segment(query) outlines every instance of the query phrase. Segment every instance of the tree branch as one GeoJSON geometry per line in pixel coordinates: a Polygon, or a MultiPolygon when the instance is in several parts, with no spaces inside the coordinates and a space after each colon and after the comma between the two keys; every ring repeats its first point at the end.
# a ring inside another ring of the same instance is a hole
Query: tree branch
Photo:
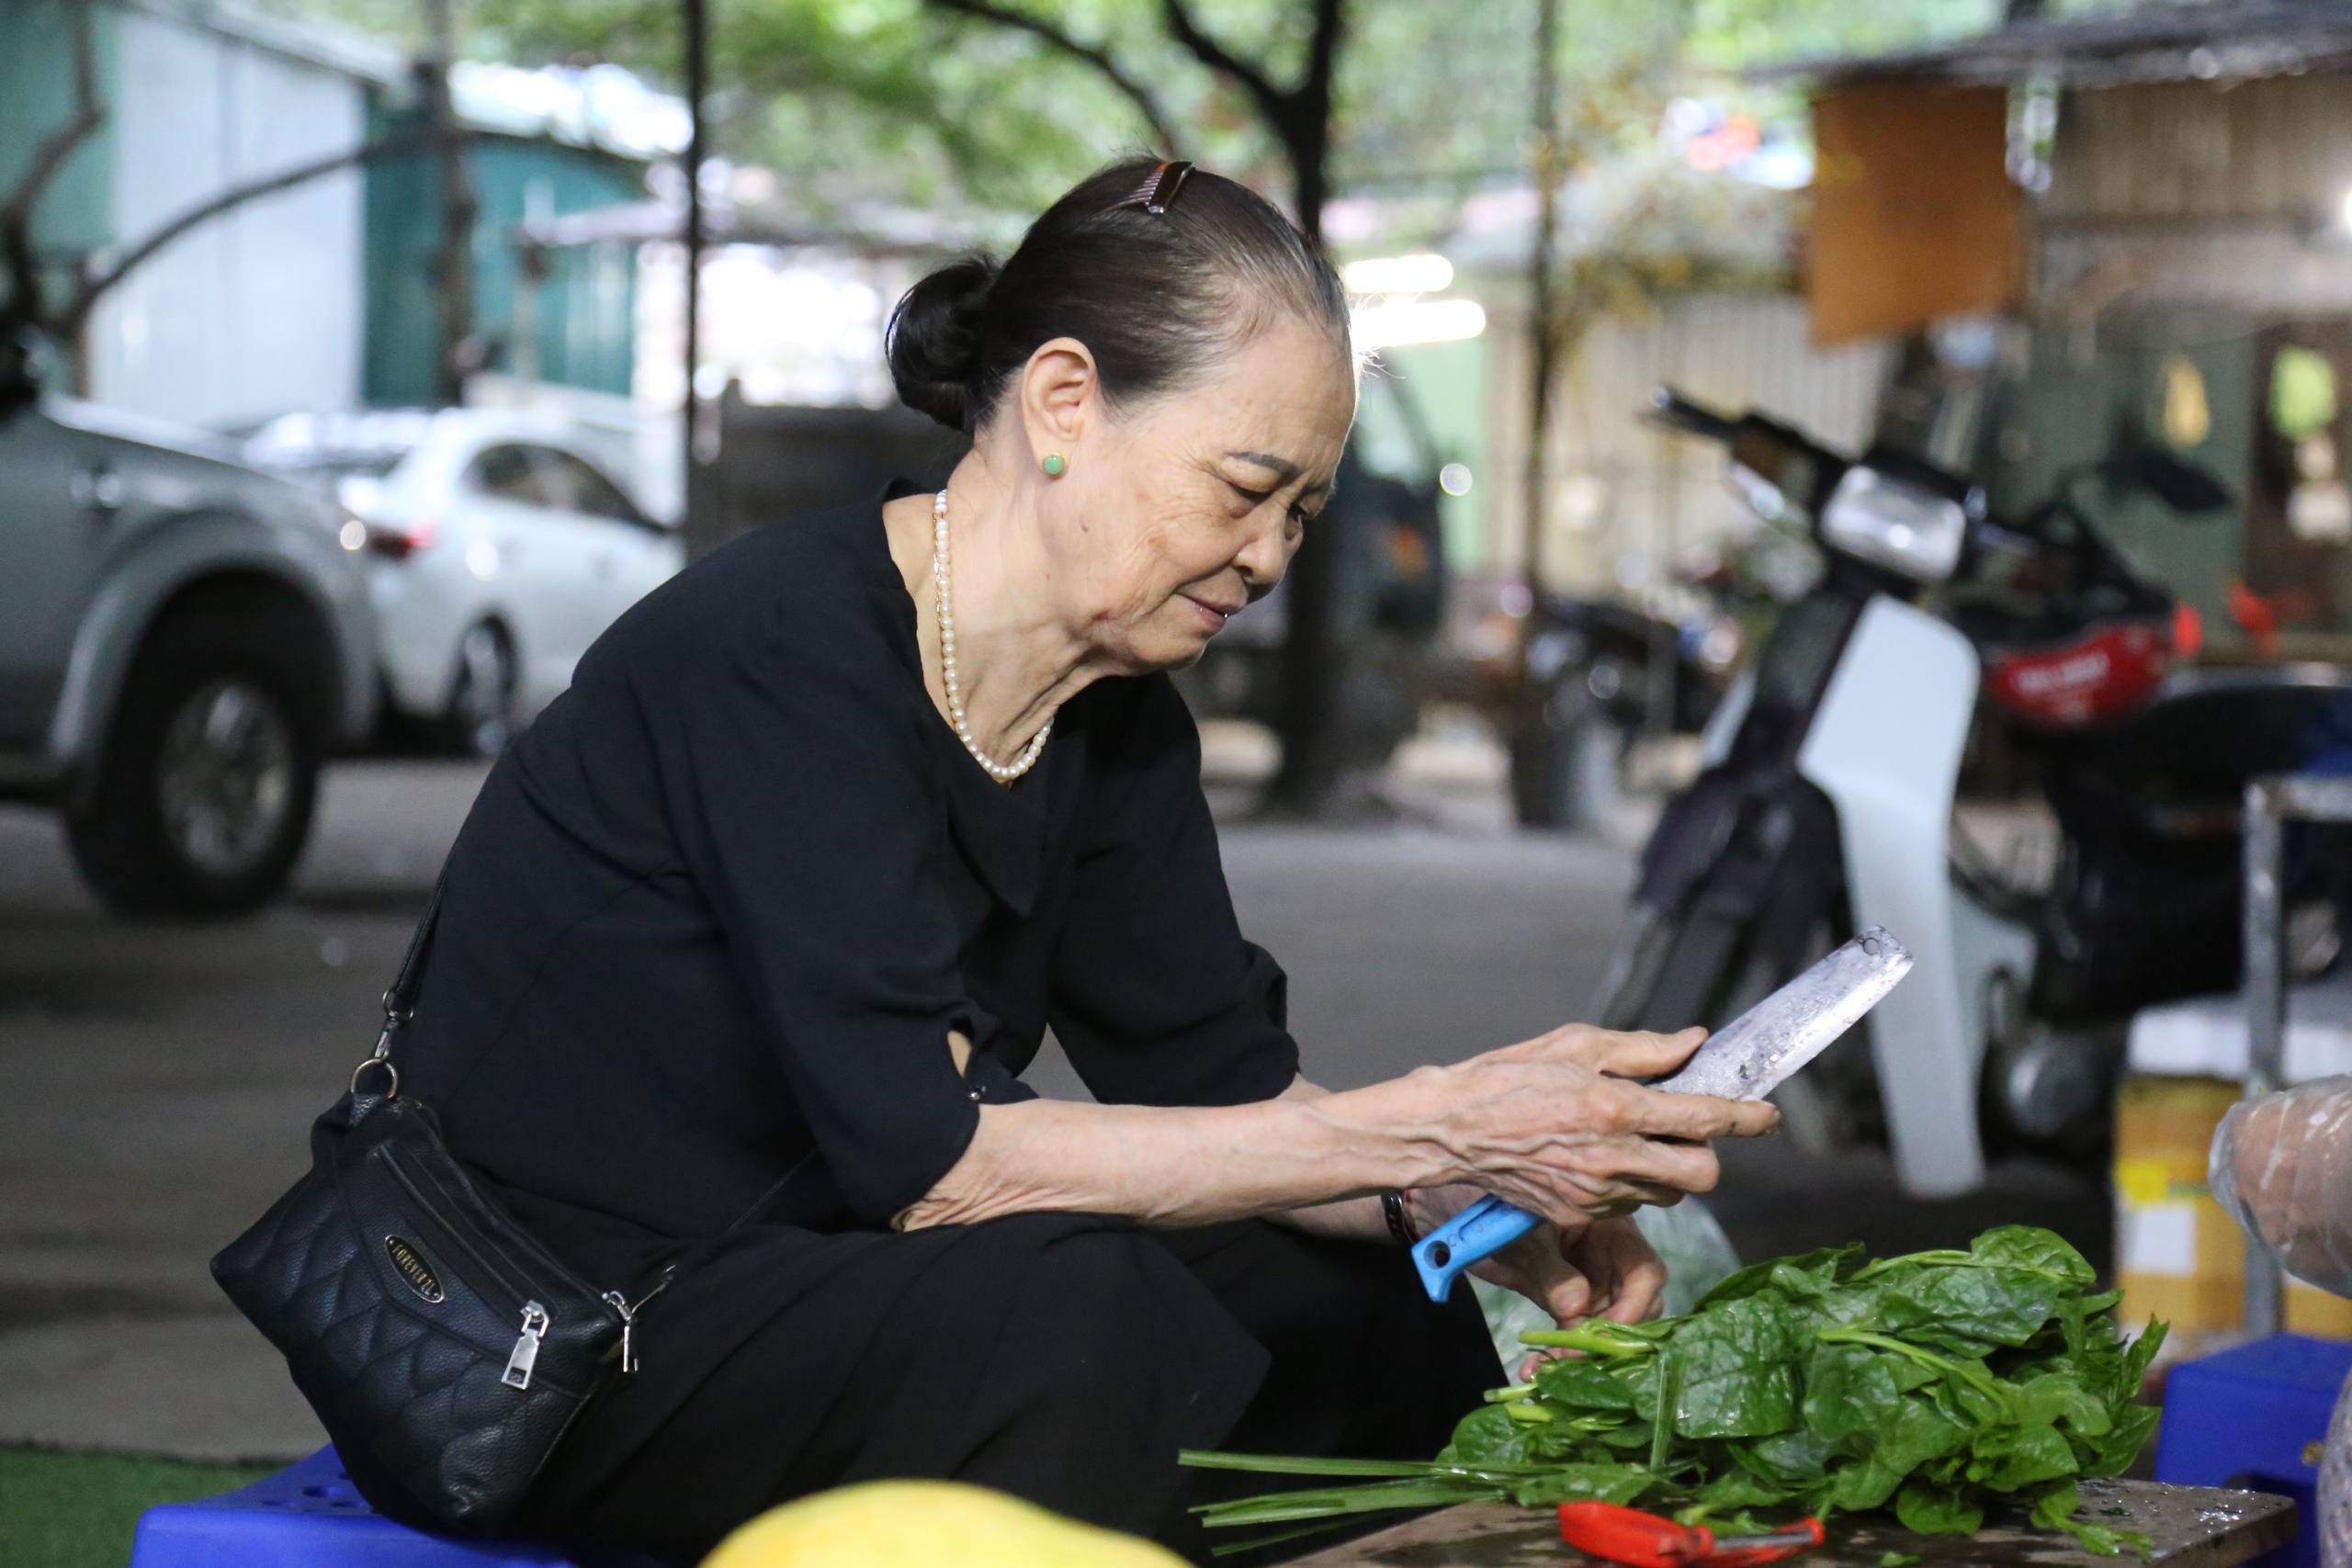
{"type": "MultiPolygon", "coordinates": [[[[190,230],[237,207],[345,169],[411,153],[436,150],[445,138],[436,131],[399,134],[235,186],[179,213],[143,238],[101,273],[85,279],[52,323],[43,323],[57,338],[69,339],[78,332],[99,299],[141,264],[190,230]]],[[[462,141],[471,134],[461,130],[450,134],[462,141]]]]}
{"type": "Polygon", "coordinates": [[[1315,23],[1307,72],[1294,97],[1312,96],[1315,100],[1314,112],[1328,124],[1336,60],[1345,34],[1344,0],[1317,0],[1315,23]]]}
{"type": "Polygon", "coordinates": [[[934,8],[1027,32],[1052,47],[1094,67],[1136,107],[1150,127],[1159,150],[1172,159],[1180,154],[1180,141],[1155,95],[1117,63],[1106,48],[1085,44],[1048,19],[994,4],[991,0],[926,0],[934,8]]]}
{"type": "Polygon", "coordinates": [[[1163,22],[1171,37],[1207,67],[1234,80],[1247,90],[1279,132],[1294,96],[1279,89],[1262,71],[1236,56],[1200,28],[1184,0],[1163,0],[1163,22]]]}
{"type": "Polygon", "coordinates": [[[15,186],[0,208],[0,253],[4,253],[11,288],[8,314],[18,321],[38,321],[40,315],[40,280],[30,236],[32,211],[71,153],[102,126],[107,114],[97,96],[89,0],[69,0],[74,18],[74,109],[72,118],[38,142],[15,186]]]}

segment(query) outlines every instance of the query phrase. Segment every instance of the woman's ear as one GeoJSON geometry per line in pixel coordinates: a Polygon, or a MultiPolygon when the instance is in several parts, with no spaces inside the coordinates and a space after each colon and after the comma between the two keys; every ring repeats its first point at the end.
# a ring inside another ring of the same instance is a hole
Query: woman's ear
{"type": "Polygon", "coordinates": [[[1074,338],[1051,339],[1035,349],[1023,369],[1019,385],[1020,409],[1034,463],[1047,454],[1069,454],[1080,445],[1081,437],[1101,413],[1101,389],[1097,365],[1089,348],[1074,338]]]}

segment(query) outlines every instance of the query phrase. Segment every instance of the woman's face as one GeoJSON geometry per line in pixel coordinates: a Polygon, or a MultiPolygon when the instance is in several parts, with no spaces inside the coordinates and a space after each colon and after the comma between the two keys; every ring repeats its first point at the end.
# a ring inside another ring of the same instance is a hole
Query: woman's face
{"type": "Polygon", "coordinates": [[[1111,412],[1096,397],[1065,449],[1068,471],[1046,484],[1037,504],[1050,561],[1057,614],[1116,667],[1136,672],[1189,666],[1234,612],[1272,589],[1329,494],[1355,409],[1355,380],[1346,352],[1317,327],[1286,318],[1261,332],[1209,376],[1182,390],[1111,412]]]}

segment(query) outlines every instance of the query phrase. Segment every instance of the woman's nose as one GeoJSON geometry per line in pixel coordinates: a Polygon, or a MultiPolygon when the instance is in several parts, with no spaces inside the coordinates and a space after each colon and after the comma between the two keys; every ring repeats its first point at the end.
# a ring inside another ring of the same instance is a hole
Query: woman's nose
{"type": "Polygon", "coordinates": [[[1235,558],[1235,564],[1244,574],[1253,595],[1269,592],[1283,574],[1295,547],[1284,541],[1281,525],[1261,530],[1253,534],[1235,558]]]}

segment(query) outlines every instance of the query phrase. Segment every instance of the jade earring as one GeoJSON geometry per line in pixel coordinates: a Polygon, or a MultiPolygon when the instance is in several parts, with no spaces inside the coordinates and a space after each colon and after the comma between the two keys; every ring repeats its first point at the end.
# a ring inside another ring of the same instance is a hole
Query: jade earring
{"type": "Polygon", "coordinates": [[[1048,453],[1041,460],[1041,468],[1048,478],[1059,478],[1066,470],[1068,465],[1063,456],[1057,453],[1048,453]]]}

